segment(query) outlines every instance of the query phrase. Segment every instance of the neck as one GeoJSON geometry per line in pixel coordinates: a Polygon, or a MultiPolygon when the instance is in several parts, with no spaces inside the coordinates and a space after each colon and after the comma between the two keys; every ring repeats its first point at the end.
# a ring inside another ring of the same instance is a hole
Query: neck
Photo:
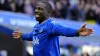
{"type": "Polygon", "coordinates": [[[41,20],[40,19],[39,24],[40,24],[49,18],[46,18],[41,20]]]}

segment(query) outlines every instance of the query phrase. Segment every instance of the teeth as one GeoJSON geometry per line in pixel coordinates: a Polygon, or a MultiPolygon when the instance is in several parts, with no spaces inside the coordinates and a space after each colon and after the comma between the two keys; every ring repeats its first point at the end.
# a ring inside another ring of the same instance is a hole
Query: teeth
{"type": "Polygon", "coordinates": [[[39,15],[36,15],[36,17],[39,17],[39,15]]]}

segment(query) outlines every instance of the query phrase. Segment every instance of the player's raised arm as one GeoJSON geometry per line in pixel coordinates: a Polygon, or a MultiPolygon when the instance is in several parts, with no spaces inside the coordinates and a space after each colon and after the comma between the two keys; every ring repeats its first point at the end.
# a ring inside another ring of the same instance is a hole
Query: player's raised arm
{"type": "Polygon", "coordinates": [[[31,41],[32,41],[32,32],[24,34],[20,31],[19,32],[18,26],[15,31],[12,33],[13,37],[13,38],[18,39],[26,40],[31,41]]]}

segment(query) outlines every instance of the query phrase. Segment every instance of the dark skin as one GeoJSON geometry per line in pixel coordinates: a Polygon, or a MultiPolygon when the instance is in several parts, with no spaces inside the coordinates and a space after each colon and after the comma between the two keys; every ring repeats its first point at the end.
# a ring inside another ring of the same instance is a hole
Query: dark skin
{"type": "Polygon", "coordinates": [[[48,19],[49,17],[49,11],[45,9],[46,5],[47,4],[42,3],[38,3],[36,7],[35,14],[36,19],[39,23],[40,24],[44,21],[48,19]]]}
{"type": "MultiPolygon", "coordinates": [[[[36,21],[38,21],[40,25],[43,21],[44,21],[48,19],[50,14],[50,11],[46,9],[47,7],[45,3],[43,3],[39,2],[36,7],[35,12],[36,21]]],[[[88,24],[86,23],[84,23],[79,29],[77,32],[78,35],[81,36],[88,36],[92,34],[93,33],[93,29],[84,27],[88,24]]],[[[22,33],[23,32],[19,31],[18,26],[15,32],[14,30],[13,34],[12,32],[14,38],[19,39],[21,38],[22,33]]]]}

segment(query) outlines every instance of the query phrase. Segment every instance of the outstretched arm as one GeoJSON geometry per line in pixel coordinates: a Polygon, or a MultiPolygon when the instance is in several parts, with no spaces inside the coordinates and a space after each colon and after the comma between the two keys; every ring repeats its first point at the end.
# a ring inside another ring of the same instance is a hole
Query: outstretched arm
{"type": "Polygon", "coordinates": [[[76,29],[74,29],[62,26],[62,25],[57,24],[53,24],[53,27],[52,34],[58,36],[63,35],[61,36],[71,37],[76,36],[76,34],[78,30],[76,29]]]}
{"type": "Polygon", "coordinates": [[[86,22],[85,24],[84,23],[80,29],[74,29],[65,27],[58,24],[54,24],[53,26],[53,30],[52,31],[53,35],[61,35],[69,37],[78,36],[88,36],[92,34],[93,32],[94,31],[90,28],[86,28],[85,26],[86,26],[86,22]]]}

